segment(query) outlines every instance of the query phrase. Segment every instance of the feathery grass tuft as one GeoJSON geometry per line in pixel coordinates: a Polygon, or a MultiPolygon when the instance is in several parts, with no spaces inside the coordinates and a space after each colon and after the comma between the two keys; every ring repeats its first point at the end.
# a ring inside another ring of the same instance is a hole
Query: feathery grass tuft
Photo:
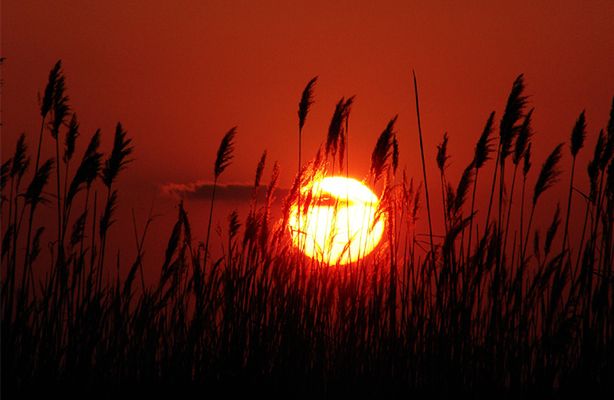
{"type": "Polygon", "coordinates": [[[614,97],[613,95],[612,101],[607,128],[607,133],[610,138],[614,138],[614,97]]]}
{"type": "Polygon", "coordinates": [[[268,151],[264,150],[257,165],[254,184],[254,188],[257,189],[260,185],[261,180],[265,165],[266,161],[267,152],[268,151]]]}
{"type": "Polygon", "coordinates": [[[231,240],[236,236],[241,225],[239,222],[239,218],[237,210],[233,210],[229,216],[228,218],[229,226],[229,240],[231,240]]]}
{"type": "Polygon", "coordinates": [[[56,83],[58,79],[62,74],[62,61],[58,60],[54,66],[50,71],[47,84],[45,88],[44,95],[40,107],[40,113],[43,120],[51,110],[54,100],[54,95],[56,87],[56,83]]]}
{"type": "Polygon", "coordinates": [[[531,125],[532,115],[535,109],[531,109],[524,118],[523,122],[519,128],[514,149],[513,160],[513,164],[518,165],[522,158],[530,142],[533,132],[531,125]]]}
{"type": "Polygon", "coordinates": [[[66,163],[71,160],[75,150],[75,146],[76,140],[79,135],[79,125],[76,113],[73,113],[72,117],[69,123],[69,127],[66,135],[65,142],[65,148],[63,157],[63,161],[66,163]]]}
{"type": "Polygon", "coordinates": [[[49,159],[43,163],[35,174],[24,195],[27,204],[30,204],[32,208],[35,208],[37,204],[46,202],[47,201],[42,195],[44,187],[47,185],[52,168],[53,170],[54,161],[53,159],[49,159]]]}
{"type": "Polygon", "coordinates": [[[489,116],[482,133],[475,147],[474,158],[474,164],[477,169],[481,169],[486,161],[490,159],[490,154],[492,153],[493,149],[492,143],[493,139],[491,135],[493,131],[493,125],[495,113],[493,110],[489,116]]]}
{"type": "Polygon", "coordinates": [[[10,172],[10,178],[15,178],[16,177],[19,182],[27,170],[30,161],[26,154],[27,154],[27,146],[25,140],[25,133],[22,133],[19,138],[17,142],[15,152],[12,158],[12,164],[10,172]]]}
{"type": "Polygon", "coordinates": [[[306,119],[308,113],[310,108],[314,101],[313,98],[313,91],[318,78],[318,76],[316,76],[310,80],[303,91],[299,105],[298,111],[299,123],[299,128],[301,131],[304,126],[306,119]]]}
{"type": "Polygon", "coordinates": [[[455,214],[460,212],[466,200],[467,195],[470,187],[473,181],[475,169],[473,163],[471,163],[465,168],[457,186],[453,204],[453,210],[455,214]]]}
{"type": "Polygon", "coordinates": [[[447,153],[447,149],[449,137],[447,132],[444,132],[443,138],[441,144],[437,145],[437,149],[436,162],[439,169],[442,174],[445,170],[447,161],[449,157],[447,153]]]}
{"type": "Polygon", "coordinates": [[[100,170],[103,156],[98,150],[100,143],[100,130],[97,130],[92,137],[86,150],[83,156],[80,164],[70,184],[66,200],[69,205],[76,195],[82,188],[84,184],[89,188],[97,176],[100,170]]]}
{"type": "Polygon", "coordinates": [[[370,170],[375,182],[377,182],[385,171],[389,160],[392,154],[393,138],[395,135],[394,126],[398,116],[394,116],[388,123],[386,127],[380,135],[371,156],[371,166],[370,170]]]}
{"type": "Polygon", "coordinates": [[[230,163],[233,157],[234,145],[234,139],[237,131],[237,127],[233,127],[223,136],[222,140],[218,149],[217,154],[216,160],[214,166],[214,175],[215,179],[219,178],[219,177],[227,167],[230,163]]]}
{"type": "Polygon", "coordinates": [[[83,211],[80,215],[75,221],[73,225],[71,237],[70,242],[71,247],[73,247],[80,243],[84,236],[85,232],[85,227],[87,216],[87,211],[83,211]]]}
{"type": "Polygon", "coordinates": [[[348,123],[351,108],[354,102],[355,96],[352,96],[346,100],[343,106],[342,125],[341,134],[339,135],[338,146],[338,152],[339,166],[342,170],[346,149],[347,136],[348,132],[346,130],[348,123]]]}
{"type": "Polygon", "coordinates": [[[522,95],[525,88],[523,73],[516,78],[514,82],[506,104],[506,108],[500,123],[500,162],[504,163],[505,158],[510,154],[512,143],[518,131],[516,124],[522,118],[524,109],[527,101],[527,96],[522,95]]]}
{"type": "Polygon", "coordinates": [[[531,163],[531,143],[529,143],[524,153],[523,158],[523,174],[526,178],[526,176],[530,170],[532,164],[531,163]]]}
{"type": "Polygon", "coordinates": [[[37,258],[40,253],[40,243],[41,237],[45,229],[45,227],[41,226],[36,230],[30,251],[30,263],[31,263],[35,262],[37,258]]]}
{"type": "Polygon", "coordinates": [[[105,162],[102,172],[102,180],[106,187],[110,188],[121,170],[132,160],[126,159],[132,152],[134,148],[130,146],[132,139],[127,139],[127,133],[118,121],[116,128],[113,147],[110,156],[105,162]]]}
{"type": "Polygon", "coordinates": [[[546,236],[544,244],[544,251],[545,255],[548,255],[550,251],[552,243],[555,237],[561,222],[560,213],[560,205],[561,204],[557,203],[556,209],[551,223],[546,233],[546,236]]]}
{"type": "Polygon", "coordinates": [[[570,148],[572,156],[575,157],[582,148],[584,144],[584,142],[586,135],[586,126],[585,111],[582,111],[576,122],[572,131],[570,143],[570,148]]]}
{"type": "Polygon", "coordinates": [[[599,133],[598,138],[594,150],[593,157],[589,163],[587,167],[587,171],[589,178],[590,188],[589,197],[593,202],[596,198],[597,188],[597,182],[599,174],[599,169],[600,161],[602,158],[603,150],[606,140],[605,134],[602,128],[599,133]]]}
{"type": "Polygon", "coordinates": [[[392,162],[393,174],[397,174],[396,173],[398,167],[399,159],[399,148],[398,141],[396,135],[394,135],[392,139],[392,162]]]}
{"type": "Polygon", "coordinates": [[[99,231],[101,238],[105,238],[108,230],[113,224],[115,221],[113,218],[117,205],[117,191],[113,190],[106,204],[105,208],[101,217],[99,227],[99,231]]]}
{"type": "Polygon", "coordinates": [[[0,167],[0,191],[1,193],[4,189],[8,181],[12,165],[12,158],[8,158],[0,167]]]}
{"type": "Polygon", "coordinates": [[[561,151],[563,144],[561,143],[555,147],[555,148],[547,158],[543,165],[534,187],[533,204],[535,205],[540,196],[556,182],[561,172],[558,168],[558,165],[561,158],[561,151]]]}
{"type": "Polygon", "coordinates": [[[614,162],[610,163],[607,172],[607,176],[606,187],[607,193],[610,199],[611,204],[614,205],[614,162]]]}
{"type": "Polygon", "coordinates": [[[343,96],[338,102],[335,107],[335,109],[329,125],[325,148],[327,157],[331,155],[334,160],[339,146],[340,138],[343,134],[343,122],[345,106],[345,99],[343,96]]]}
{"type": "Polygon", "coordinates": [[[66,119],[70,111],[70,108],[68,104],[69,98],[65,93],[66,89],[66,85],[65,76],[60,72],[55,83],[55,86],[53,94],[53,114],[51,124],[51,134],[54,139],[58,138],[60,128],[66,123],[66,119]]]}

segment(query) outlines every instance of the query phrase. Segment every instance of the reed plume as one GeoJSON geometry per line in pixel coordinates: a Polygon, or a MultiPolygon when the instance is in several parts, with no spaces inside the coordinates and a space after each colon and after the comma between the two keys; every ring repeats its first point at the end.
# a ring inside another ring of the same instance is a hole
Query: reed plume
{"type": "Polygon", "coordinates": [[[561,152],[563,145],[562,143],[555,147],[555,148],[547,158],[543,165],[534,187],[533,204],[536,204],[540,196],[556,182],[561,172],[558,167],[561,157],[561,152]]]}
{"type": "Polygon", "coordinates": [[[68,179],[69,165],[75,150],[76,140],[79,135],[79,124],[76,113],[73,113],[68,126],[68,130],[65,137],[64,146],[64,152],[62,158],[65,165],[64,178],[64,190],[63,194],[64,202],[64,209],[63,232],[65,232],[65,228],[67,223],[68,217],[66,214],[66,210],[68,207],[67,195],[68,187],[68,179]]]}
{"type": "MultiPolygon", "coordinates": [[[[8,182],[10,174],[10,172],[12,164],[12,158],[8,158],[0,167],[0,193],[3,192],[5,187],[8,182]]],[[[3,202],[5,199],[3,195],[2,200],[3,202]]]]}
{"type": "Polygon", "coordinates": [[[473,163],[470,163],[464,170],[462,174],[456,189],[455,194],[454,200],[452,208],[452,215],[458,215],[466,201],[467,195],[474,178],[475,169],[473,163]]]}
{"type": "Polygon", "coordinates": [[[314,76],[307,84],[302,93],[301,98],[299,102],[298,112],[299,122],[299,132],[298,155],[298,166],[297,173],[300,173],[301,168],[302,164],[302,133],[305,122],[309,111],[311,106],[314,102],[313,95],[314,88],[318,78],[318,76],[314,76]]]}
{"type": "Polygon", "coordinates": [[[482,132],[475,147],[474,156],[474,165],[476,169],[481,169],[487,160],[488,161],[490,159],[490,155],[493,150],[492,140],[493,141],[492,135],[495,112],[493,111],[489,116],[482,132]]]}
{"type": "Polygon", "coordinates": [[[544,257],[547,257],[550,251],[552,243],[555,237],[561,222],[560,213],[560,205],[561,204],[557,203],[556,209],[551,223],[546,233],[544,244],[544,257]]]}
{"type": "Polygon", "coordinates": [[[392,139],[392,162],[393,174],[397,175],[396,174],[399,162],[399,146],[396,134],[392,139]]]}
{"type": "Polygon", "coordinates": [[[523,158],[528,146],[530,145],[530,141],[533,134],[533,130],[531,125],[534,109],[531,109],[524,117],[522,124],[519,126],[513,153],[512,160],[514,168],[511,187],[508,204],[507,215],[505,226],[505,233],[503,243],[503,250],[505,251],[507,247],[507,241],[509,230],[512,208],[513,198],[517,173],[519,165],[523,158]]]}
{"type": "Polygon", "coordinates": [[[533,130],[531,125],[532,121],[532,116],[535,109],[531,109],[524,117],[522,124],[518,128],[518,133],[517,135],[512,158],[513,164],[517,166],[521,161],[533,135],[533,130]]]}
{"type": "Polygon", "coordinates": [[[531,166],[532,166],[531,161],[531,147],[532,147],[531,143],[529,143],[523,157],[523,175],[526,176],[530,170],[531,166]]]}
{"type": "MultiPolygon", "coordinates": [[[[493,176],[489,203],[486,220],[486,224],[488,225],[490,217],[494,195],[497,173],[499,172],[500,180],[499,203],[499,210],[501,211],[502,200],[504,185],[504,171],[497,171],[500,167],[504,169],[505,161],[506,157],[511,153],[511,147],[517,131],[517,122],[522,116],[525,105],[528,97],[522,95],[525,87],[523,74],[520,74],[513,83],[499,127],[499,143],[493,176]]],[[[499,222],[501,219],[501,213],[499,214],[499,222]]]]}
{"type": "Polygon", "coordinates": [[[70,242],[70,246],[73,247],[80,243],[84,236],[85,232],[85,228],[87,217],[87,211],[83,211],[75,221],[72,228],[72,232],[70,242]]]}
{"type": "Polygon", "coordinates": [[[473,164],[475,169],[471,204],[471,208],[469,226],[469,236],[467,248],[467,254],[471,254],[471,247],[473,228],[473,222],[475,214],[475,200],[478,181],[479,171],[490,158],[490,155],[493,150],[492,140],[493,141],[492,135],[495,112],[493,110],[489,116],[482,132],[476,144],[474,152],[473,164]]]}
{"type": "MultiPolygon", "coordinates": [[[[522,251],[523,247],[523,238],[524,210],[525,195],[526,185],[527,176],[532,166],[531,161],[531,152],[532,144],[529,142],[523,156],[523,169],[522,171],[523,177],[520,210],[520,231],[519,239],[520,243],[519,249],[522,251]]],[[[521,262],[524,260],[520,260],[521,262]]]]}
{"type": "Polygon", "coordinates": [[[586,135],[586,125],[585,110],[583,110],[577,120],[572,131],[570,142],[570,150],[572,157],[576,157],[579,151],[583,148],[586,135]]]}
{"type": "Polygon", "coordinates": [[[393,139],[395,135],[394,126],[398,116],[395,116],[390,120],[385,128],[380,135],[377,141],[371,157],[371,166],[370,171],[375,183],[379,180],[389,165],[389,160],[392,155],[393,139]]]}
{"type": "Polygon", "coordinates": [[[211,198],[211,202],[207,232],[205,243],[204,258],[203,266],[206,266],[210,237],[210,233],[212,222],[215,197],[218,179],[231,162],[233,157],[234,145],[234,139],[238,128],[235,126],[228,131],[223,137],[219,146],[213,170],[214,174],[214,180],[211,198]]]}
{"type": "Polygon", "coordinates": [[[262,154],[257,165],[255,176],[254,184],[254,188],[257,189],[260,185],[261,180],[265,165],[266,161],[267,152],[265,149],[262,154]]]}
{"type": "Polygon", "coordinates": [[[437,151],[436,162],[441,174],[443,174],[446,167],[447,161],[449,158],[447,151],[449,137],[447,132],[444,132],[443,138],[441,144],[437,144],[437,151]]]}
{"type": "Polygon", "coordinates": [[[332,117],[329,125],[325,148],[326,154],[327,156],[336,154],[339,138],[342,133],[343,125],[343,113],[345,101],[343,96],[337,103],[332,117]]]}
{"type": "Polygon", "coordinates": [[[271,209],[273,203],[275,191],[277,187],[280,172],[279,165],[276,161],[273,166],[270,180],[266,190],[265,203],[260,226],[260,230],[259,239],[261,251],[265,253],[267,245],[267,241],[269,238],[269,220],[271,209]]]}
{"type": "Polygon", "coordinates": [[[440,176],[440,181],[442,197],[442,205],[443,209],[444,221],[445,234],[447,235],[448,230],[449,226],[449,219],[450,203],[448,198],[453,196],[449,196],[449,193],[446,188],[445,170],[447,166],[447,162],[449,158],[447,151],[449,137],[447,132],[444,132],[443,138],[441,143],[437,145],[436,164],[439,170],[440,176]]]}
{"type": "Polygon", "coordinates": [[[100,220],[99,229],[99,234],[101,238],[105,237],[107,232],[111,225],[113,225],[115,221],[113,218],[113,216],[116,210],[117,202],[117,190],[113,190],[107,202],[104,210],[100,220]]]}
{"type": "Polygon", "coordinates": [[[44,91],[44,95],[42,101],[40,105],[40,114],[42,118],[46,118],[46,117],[51,110],[53,105],[54,97],[55,93],[56,83],[59,77],[62,76],[62,61],[58,60],[54,66],[49,72],[48,81],[44,91]]]}
{"type": "MultiPolygon", "coordinates": [[[[313,91],[316,83],[318,79],[318,76],[314,76],[308,83],[302,93],[300,102],[299,103],[298,113],[299,121],[299,131],[302,131],[309,111],[311,106],[314,102],[313,95],[313,91]]],[[[300,169],[300,163],[299,166],[300,169]]]]}
{"type": "Polygon", "coordinates": [[[48,201],[43,195],[43,188],[47,185],[51,171],[54,165],[54,159],[49,159],[44,162],[36,173],[24,194],[25,203],[36,209],[37,205],[48,201]]]}
{"type": "Polygon", "coordinates": [[[227,167],[230,163],[233,157],[234,145],[233,141],[236,134],[236,127],[233,127],[225,134],[221,142],[217,152],[216,160],[214,166],[214,175],[215,179],[219,178],[219,177],[227,167]]]}
{"type": "MultiPolygon", "coordinates": [[[[17,214],[17,209],[13,210],[13,195],[19,192],[21,182],[30,164],[30,159],[27,155],[27,149],[25,133],[22,133],[17,141],[14,154],[10,161],[10,170],[8,165],[8,161],[6,162],[7,166],[3,168],[9,169],[7,177],[10,177],[11,183],[9,198],[9,221],[11,221],[11,217],[14,213],[15,219],[17,214]]],[[[4,178],[2,182],[5,182],[4,178]]]]}
{"type": "Polygon", "coordinates": [[[67,163],[71,160],[74,153],[75,149],[76,140],[79,135],[79,124],[76,113],[73,114],[69,123],[68,130],[65,139],[65,145],[63,157],[63,162],[67,163]]]}
{"type": "Polygon", "coordinates": [[[42,145],[44,127],[46,118],[54,105],[54,101],[57,81],[62,75],[62,63],[59,59],[50,71],[47,84],[44,91],[44,95],[40,105],[41,124],[35,166],[35,171],[38,170],[40,158],[40,153],[42,145]]]}
{"type": "MultiPolygon", "coordinates": [[[[17,141],[13,157],[3,165],[3,169],[8,170],[6,178],[10,178],[10,185],[8,201],[9,205],[8,214],[8,226],[3,238],[3,242],[2,254],[8,256],[9,247],[12,247],[12,257],[7,257],[8,268],[6,289],[2,293],[7,293],[9,300],[7,303],[7,317],[10,322],[12,316],[13,296],[15,288],[16,260],[17,256],[17,242],[19,234],[19,227],[17,215],[22,214],[25,210],[25,205],[19,214],[18,207],[17,196],[14,195],[19,193],[22,179],[26,172],[30,163],[30,159],[27,155],[27,149],[25,133],[22,133],[17,141]]],[[[3,183],[7,182],[4,178],[3,183]]]]}
{"type": "Polygon", "coordinates": [[[526,244],[530,230],[537,202],[541,195],[553,185],[557,180],[561,172],[558,167],[561,157],[561,152],[563,145],[562,143],[557,145],[547,158],[543,164],[536,182],[534,188],[531,212],[528,223],[524,246],[525,246],[521,254],[522,256],[521,260],[524,260],[524,257],[526,249],[526,244]]]}
{"type": "Polygon", "coordinates": [[[586,126],[585,111],[583,110],[577,119],[571,134],[570,143],[570,150],[572,157],[572,163],[570,177],[570,183],[568,193],[567,206],[565,220],[561,253],[563,253],[566,249],[570,216],[572,203],[572,192],[573,188],[576,158],[579,151],[583,148],[586,135],[586,126]]]}
{"type": "Polygon", "coordinates": [[[68,103],[68,97],[66,94],[66,83],[64,74],[62,73],[57,77],[53,91],[52,117],[50,127],[50,133],[55,142],[56,162],[56,181],[58,233],[58,262],[62,262],[64,257],[63,246],[63,239],[64,235],[63,230],[64,223],[62,217],[62,194],[61,183],[59,137],[60,128],[66,124],[66,120],[70,111],[68,103]]]}
{"type": "Polygon", "coordinates": [[[343,105],[342,120],[342,128],[339,137],[337,146],[338,150],[339,166],[341,172],[343,168],[344,155],[346,155],[346,151],[348,143],[348,134],[347,129],[348,125],[349,117],[354,100],[355,96],[351,96],[351,97],[347,99],[343,105]]]}
{"type": "Polygon", "coordinates": [[[344,113],[345,99],[343,96],[335,106],[335,109],[329,125],[325,148],[325,152],[327,159],[330,155],[333,161],[333,169],[335,159],[339,145],[340,140],[343,135],[343,121],[344,113]]]}
{"type": "MultiPolygon", "coordinates": [[[[102,270],[104,266],[106,247],[107,232],[112,223],[111,217],[114,211],[117,193],[113,189],[113,184],[117,178],[119,173],[132,160],[127,158],[133,153],[132,139],[127,138],[127,133],[119,121],[116,126],[113,146],[110,154],[103,166],[101,174],[103,183],[107,189],[106,205],[100,221],[100,229],[101,245],[98,275],[98,285],[100,286],[102,278],[102,270]]],[[[90,169],[93,169],[93,164],[90,169]]]]}
{"type": "Polygon", "coordinates": [[[133,151],[133,147],[131,145],[132,139],[127,138],[127,132],[124,130],[122,124],[118,122],[116,126],[112,151],[108,158],[105,162],[102,171],[102,180],[105,186],[110,190],[120,171],[124,169],[125,167],[131,160],[127,158],[133,151]]]}
{"type": "MultiPolygon", "coordinates": [[[[603,155],[603,151],[606,141],[606,137],[603,129],[601,129],[593,152],[593,157],[589,162],[587,168],[587,172],[589,180],[589,189],[588,200],[586,206],[585,216],[580,241],[580,249],[584,248],[584,240],[591,207],[596,205],[596,201],[598,196],[598,181],[600,173],[599,165],[603,155]]],[[[579,267],[582,254],[581,250],[576,257],[575,270],[579,267]]]]}
{"type": "Polygon", "coordinates": [[[32,242],[32,246],[30,250],[30,258],[29,263],[31,264],[35,262],[37,258],[40,253],[40,243],[41,237],[45,229],[45,227],[41,226],[36,231],[32,242]]]}
{"type": "Polygon", "coordinates": [[[505,159],[511,152],[511,147],[514,139],[518,131],[517,123],[523,117],[523,111],[527,101],[527,96],[522,95],[525,88],[523,73],[516,78],[514,82],[506,104],[506,106],[500,125],[500,150],[501,154],[500,161],[503,163],[505,159]]]}
{"type": "Polygon", "coordinates": [[[14,154],[12,158],[12,162],[10,172],[10,176],[13,180],[16,178],[18,183],[21,180],[28,168],[30,161],[29,157],[27,157],[27,146],[25,140],[25,133],[21,133],[17,142],[14,154]]]}
{"type": "MultiPolygon", "coordinates": [[[[297,176],[300,176],[302,169],[302,131],[309,111],[311,106],[314,102],[313,95],[314,88],[318,78],[318,76],[316,76],[310,80],[303,91],[299,102],[298,115],[299,119],[298,136],[298,157],[297,176]]],[[[300,221],[301,203],[301,194],[299,190],[297,201],[299,212],[298,216],[300,221]]]]}
{"type": "Polygon", "coordinates": [[[69,186],[66,198],[67,208],[71,205],[74,198],[78,192],[82,189],[84,185],[89,189],[99,173],[101,168],[103,155],[98,150],[100,143],[100,130],[97,130],[92,137],[84,153],[81,161],[69,186]]]}
{"type": "Polygon", "coordinates": [[[591,202],[595,202],[597,195],[597,186],[600,169],[599,167],[600,161],[603,157],[603,152],[605,145],[606,141],[606,137],[602,128],[599,133],[597,142],[594,149],[593,156],[587,167],[587,171],[590,185],[589,198],[591,202]]]}
{"type": "MultiPolygon", "coordinates": [[[[499,240],[503,240],[503,245],[498,255],[498,260],[497,265],[500,269],[505,250],[505,239],[502,239],[503,233],[503,217],[505,182],[505,162],[507,157],[511,154],[512,143],[522,129],[522,126],[526,126],[526,133],[524,142],[528,141],[528,137],[530,133],[529,129],[531,117],[525,118],[525,123],[520,127],[516,126],[523,116],[523,112],[528,98],[522,94],[525,88],[523,73],[516,78],[513,84],[499,128],[499,164],[500,169],[499,176],[499,205],[497,225],[497,235],[499,240]]],[[[512,199],[511,194],[508,200],[511,205],[512,199]]]]}
{"type": "MultiPolygon", "coordinates": [[[[25,203],[29,205],[30,209],[28,224],[24,262],[24,267],[22,283],[22,287],[27,291],[26,284],[26,277],[28,274],[31,266],[30,253],[30,244],[33,220],[35,211],[39,203],[44,203],[48,200],[43,195],[43,188],[47,185],[54,163],[53,159],[49,159],[44,162],[36,172],[24,195],[25,203]]],[[[12,240],[17,241],[16,236],[12,240]]]]}
{"type": "Polygon", "coordinates": [[[237,210],[233,210],[229,216],[228,218],[229,228],[229,240],[231,240],[236,236],[241,225],[239,221],[239,218],[237,210]]]}

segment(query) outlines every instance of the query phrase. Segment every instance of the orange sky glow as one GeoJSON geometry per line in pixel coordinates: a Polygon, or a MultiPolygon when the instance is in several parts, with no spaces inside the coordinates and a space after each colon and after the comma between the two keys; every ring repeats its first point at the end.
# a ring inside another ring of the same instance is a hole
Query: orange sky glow
{"type": "MultiPolygon", "coordinates": [[[[567,142],[578,113],[586,109],[588,134],[585,148],[579,156],[577,186],[586,188],[585,169],[600,128],[606,127],[614,89],[614,3],[610,1],[516,1],[512,2],[392,1],[60,1],[4,0],[1,5],[1,55],[6,58],[2,70],[2,160],[11,156],[19,133],[25,131],[32,150],[40,123],[36,94],[44,89],[49,70],[59,58],[63,61],[71,107],[77,112],[82,127],[76,153],[78,158],[97,127],[103,129],[102,149],[110,149],[114,125],[120,120],[135,144],[134,161],[120,178],[121,214],[128,215],[132,208],[143,223],[153,200],[161,217],[153,228],[163,234],[151,236],[152,245],[164,244],[175,217],[175,199],[163,194],[162,185],[212,181],[214,156],[223,133],[238,125],[235,158],[221,179],[222,183],[251,184],[262,150],[269,152],[265,183],[275,160],[281,165],[280,186],[288,188],[296,170],[297,103],[307,81],[318,74],[314,103],[303,133],[303,158],[310,159],[323,141],[336,103],[342,96],[356,96],[349,123],[349,174],[360,179],[368,174],[371,150],[389,119],[398,114],[397,133],[400,146],[400,167],[418,182],[422,180],[411,72],[414,68],[418,77],[427,164],[433,181],[432,198],[440,199],[434,154],[445,130],[450,134],[450,180],[455,183],[472,156],[474,145],[491,110],[499,121],[514,78],[524,72],[530,107],[534,107],[534,165],[538,167],[556,144],[567,142]]],[[[548,194],[546,202],[565,194],[570,156],[566,146],[562,184],[548,194]]],[[[187,209],[197,220],[206,215],[195,202],[187,209]]],[[[205,221],[195,223],[197,233],[204,231],[205,221]]],[[[224,225],[227,213],[223,210],[216,216],[224,225]]],[[[478,196],[487,197],[486,184],[478,196]]],[[[49,145],[42,157],[52,155],[49,145]]]]}

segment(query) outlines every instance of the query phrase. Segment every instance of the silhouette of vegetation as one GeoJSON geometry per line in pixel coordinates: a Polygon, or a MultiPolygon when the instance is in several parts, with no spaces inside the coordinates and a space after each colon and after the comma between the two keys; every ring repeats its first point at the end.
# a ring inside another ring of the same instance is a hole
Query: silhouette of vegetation
{"type": "MultiPolygon", "coordinates": [[[[243,222],[235,211],[229,215],[220,256],[209,252],[216,184],[233,159],[236,127],[224,134],[214,164],[214,182],[206,239],[193,237],[187,210],[181,201],[156,284],[145,286],[142,256],[151,215],[139,237],[134,220],[137,256],[124,275],[116,260],[105,259],[106,245],[120,202],[116,184],[133,151],[132,139],[118,122],[111,152],[106,159],[99,149],[103,133],[96,130],[73,172],[69,167],[81,134],[76,114],[71,114],[61,62],[51,69],[41,104],[41,128],[33,170],[25,135],[20,135],[14,154],[1,165],[2,236],[1,277],[2,389],[3,395],[58,389],[66,395],[119,397],[136,388],[141,396],[199,389],[203,395],[219,391],[226,395],[262,392],[297,397],[311,395],[435,394],[441,396],[503,392],[516,396],[614,390],[614,273],[612,264],[614,207],[614,100],[608,128],[602,130],[587,170],[590,186],[586,194],[574,185],[575,162],[586,138],[585,112],[581,113],[571,134],[572,167],[560,248],[561,209],[557,206],[544,238],[532,225],[539,200],[556,182],[562,172],[563,144],[554,147],[536,176],[528,221],[524,221],[525,185],[531,181],[532,109],[527,113],[524,76],[515,79],[499,126],[499,144],[494,147],[495,112],[490,113],[470,161],[456,184],[447,176],[446,161],[451,156],[446,135],[436,154],[424,151],[419,125],[424,180],[419,186],[398,171],[399,147],[394,116],[376,141],[368,180],[382,192],[378,217],[387,220],[383,241],[373,253],[343,267],[303,257],[291,242],[287,223],[291,205],[298,203],[302,213],[322,200],[300,190],[306,183],[335,170],[342,173],[348,115],[355,98],[342,98],[336,106],[324,148],[302,166],[300,137],[313,100],[314,78],[307,84],[299,103],[299,170],[282,208],[280,222],[270,221],[279,168],[275,163],[264,201],[259,203],[255,192],[261,184],[267,158],[264,151],[257,166],[249,212],[243,222]],[[445,234],[439,238],[432,233],[425,156],[436,157],[442,185],[445,234]],[[487,216],[482,219],[476,203],[479,171],[495,158],[487,216]],[[58,210],[57,233],[40,226],[35,213],[42,204],[55,202],[58,210]],[[584,201],[581,241],[567,244],[571,208],[584,201]],[[416,229],[424,184],[429,217],[428,242],[416,229]],[[55,158],[38,163],[45,129],[55,141],[55,158]],[[522,162],[521,206],[512,208],[516,172],[522,162]],[[508,195],[505,165],[509,156],[515,166],[508,195]],[[498,211],[491,222],[490,212],[497,180],[499,185],[498,211]],[[39,257],[42,242],[50,242],[51,260],[39,257]],[[106,191],[104,203],[98,207],[96,192],[106,191]],[[55,191],[48,188],[54,168],[57,180],[55,191]],[[134,287],[140,271],[141,288],[134,287]],[[82,203],[85,208],[71,214],[82,203]]],[[[420,123],[417,82],[414,74],[416,109],[420,123]]]]}

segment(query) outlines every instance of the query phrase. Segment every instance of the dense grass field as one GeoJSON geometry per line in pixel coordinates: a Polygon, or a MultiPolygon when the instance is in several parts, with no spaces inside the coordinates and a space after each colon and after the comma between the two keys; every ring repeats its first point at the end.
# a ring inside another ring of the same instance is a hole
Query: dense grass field
{"type": "MultiPolygon", "coordinates": [[[[149,222],[135,236],[140,253],[128,268],[121,268],[107,244],[117,206],[117,181],[130,161],[133,143],[121,124],[117,125],[111,154],[100,153],[100,132],[95,133],[83,154],[75,154],[75,142],[84,136],[69,104],[60,62],[52,68],[40,105],[40,136],[21,137],[11,158],[2,161],[1,343],[3,396],[55,391],[82,397],[114,397],[134,391],[142,395],[195,391],[204,395],[266,392],[294,397],[348,395],[432,394],[451,397],[459,393],[484,394],[500,391],[516,398],[540,393],[561,396],[591,390],[614,393],[614,268],[612,264],[614,207],[614,102],[608,126],[601,131],[594,149],[585,150],[586,125],[584,112],[570,128],[570,141],[555,147],[544,161],[531,159],[532,113],[528,108],[522,74],[514,82],[504,110],[491,114],[476,141],[475,156],[455,183],[446,175],[449,152],[446,136],[435,154],[438,170],[420,172],[440,181],[444,197],[434,198],[435,189],[415,182],[398,169],[398,149],[394,118],[384,129],[373,152],[368,185],[381,190],[378,216],[386,221],[383,240],[373,253],[347,265],[331,265],[304,257],[292,242],[287,221],[293,204],[306,210],[315,200],[299,189],[321,175],[346,174],[348,122],[353,99],[341,99],[333,114],[325,145],[311,160],[303,160],[300,139],[313,97],[316,79],[310,81],[299,101],[297,175],[281,210],[272,210],[279,168],[266,184],[266,199],[253,198],[245,221],[232,213],[224,230],[223,255],[210,251],[212,217],[217,209],[213,190],[207,237],[192,237],[188,211],[181,202],[155,286],[144,283],[142,259],[149,222]],[[541,203],[543,194],[555,183],[568,187],[558,209],[541,203]],[[41,234],[54,238],[49,266],[41,266],[41,234]],[[57,226],[39,226],[41,206],[57,212],[57,226]],[[477,209],[476,192],[479,185],[487,187],[491,197],[487,209],[477,209]],[[570,214],[580,208],[585,220],[572,223],[582,233],[570,241],[570,214]],[[443,237],[432,234],[431,219],[434,212],[443,213],[443,237]],[[545,233],[535,227],[536,214],[554,215],[545,233]],[[588,172],[589,192],[574,187],[574,177],[588,172]],[[588,167],[574,163],[580,151],[594,151],[588,167]],[[428,220],[429,234],[421,236],[414,228],[417,219],[428,220]],[[55,158],[40,160],[41,147],[54,147],[55,158]],[[494,176],[481,173],[486,163],[495,165],[494,176]],[[571,159],[571,171],[561,168],[561,157],[571,159]],[[93,190],[105,195],[93,201],[93,190]],[[281,212],[281,222],[271,217],[281,212]]],[[[216,159],[211,159],[216,186],[232,159],[237,131],[233,128],[223,136],[216,159]]],[[[256,168],[254,192],[262,185],[265,154],[256,168]]]]}

